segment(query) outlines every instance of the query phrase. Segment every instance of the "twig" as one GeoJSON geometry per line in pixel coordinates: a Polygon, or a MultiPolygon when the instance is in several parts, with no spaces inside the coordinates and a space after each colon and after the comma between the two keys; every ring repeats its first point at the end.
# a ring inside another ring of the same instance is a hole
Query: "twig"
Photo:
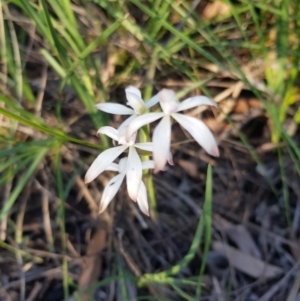
{"type": "Polygon", "coordinates": [[[298,261],[290,270],[282,279],[272,286],[270,290],[268,291],[258,300],[256,301],[267,301],[272,300],[272,298],[277,291],[282,288],[283,285],[288,281],[290,277],[294,275],[297,270],[298,270],[300,265],[300,261],[298,261]]]}

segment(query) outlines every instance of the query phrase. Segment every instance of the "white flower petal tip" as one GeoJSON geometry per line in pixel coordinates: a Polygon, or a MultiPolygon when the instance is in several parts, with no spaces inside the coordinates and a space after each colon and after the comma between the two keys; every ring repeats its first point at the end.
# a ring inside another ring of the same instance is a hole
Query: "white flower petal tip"
{"type": "MultiPolygon", "coordinates": [[[[167,167],[166,169],[166,165],[162,168],[158,167],[160,166],[155,166],[155,165],[151,168],[153,168],[153,173],[156,174],[161,171],[166,171],[167,167]]],[[[168,161],[169,165],[173,166],[174,165],[173,158],[170,152],[170,155],[168,159],[167,158],[167,163],[168,161]]]]}
{"type": "Polygon", "coordinates": [[[215,157],[219,157],[220,156],[219,149],[220,148],[216,147],[212,149],[209,153],[211,155],[215,157]]]}
{"type": "MultiPolygon", "coordinates": [[[[146,211],[142,211],[146,216],[150,217],[150,213],[148,209],[148,211],[144,210],[146,211]]],[[[141,208],[140,207],[140,209],[141,209],[141,208]]]]}
{"type": "Polygon", "coordinates": [[[217,157],[219,156],[219,152],[217,144],[215,139],[212,133],[205,123],[197,119],[190,116],[188,116],[176,113],[173,113],[172,116],[195,140],[199,145],[203,147],[206,152],[211,155],[217,157]]]}
{"type": "Polygon", "coordinates": [[[107,207],[111,201],[115,196],[119,189],[122,183],[125,176],[125,174],[118,174],[118,175],[112,178],[107,184],[103,192],[102,197],[100,203],[99,214],[103,212],[107,207]]]}
{"type": "Polygon", "coordinates": [[[92,180],[90,181],[87,176],[88,175],[85,175],[84,182],[85,184],[89,184],[92,180]]]}
{"type": "Polygon", "coordinates": [[[150,216],[149,211],[149,207],[147,194],[147,190],[145,185],[142,180],[139,187],[139,189],[137,198],[137,202],[140,209],[145,215],[150,216]]]}
{"type": "Polygon", "coordinates": [[[199,106],[212,106],[218,108],[217,104],[212,100],[209,98],[205,96],[193,96],[181,102],[178,106],[177,112],[190,109],[199,106]]]}
{"type": "Polygon", "coordinates": [[[95,107],[96,108],[104,112],[112,114],[125,115],[130,115],[134,114],[134,110],[123,105],[116,103],[98,103],[100,104],[96,104],[95,107]]]}
{"type": "Polygon", "coordinates": [[[129,154],[127,160],[126,173],[127,189],[129,197],[134,201],[136,201],[137,200],[140,184],[142,180],[142,163],[140,158],[134,146],[130,146],[129,149],[129,154]]]}
{"type": "Polygon", "coordinates": [[[161,120],[154,130],[152,140],[153,138],[153,157],[155,165],[155,171],[159,170],[163,170],[170,156],[170,151],[171,129],[171,122],[170,117],[169,115],[165,115],[161,120]]]}
{"type": "Polygon", "coordinates": [[[118,139],[119,134],[118,130],[117,130],[114,128],[109,126],[105,126],[100,128],[99,129],[97,132],[97,136],[100,136],[98,135],[103,134],[117,141],[118,139]]]}
{"type": "Polygon", "coordinates": [[[141,92],[138,88],[131,85],[127,87],[126,86],[125,93],[128,92],[135,94],[139,97],[141,98],[142,94],[141,96],[141,92]]]}
{"type": "Polygon", "coordinates": [[[169,155],[168,160],[169,165],[173,166],[174,164],[173,157],[170,151],[169,155]]]}
{"type": "Polygon", "coordinates": [[[218,157],[220,156],[219,149],[217,145],[217,143],[209,129],[207,127],[207,129],[211,134],[211,141],[207,142],[200,141],[195,139],[204,149],[208,154],[214,157],[218,157]]]}
{"type": "Polygon", "coordinates": [[[104,212],[106,208],[103,208],[100,206],[98,214],[100,215],[100,214],[104,212]]]}

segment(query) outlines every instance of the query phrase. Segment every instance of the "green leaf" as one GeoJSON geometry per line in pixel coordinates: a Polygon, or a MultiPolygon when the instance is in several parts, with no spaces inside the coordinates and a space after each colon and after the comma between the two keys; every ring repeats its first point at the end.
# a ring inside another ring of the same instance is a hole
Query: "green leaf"
{"type": "Polygon", "coordinates": [[[39,124],[32,121],[16,114],[9,111],[5,109],[0,107],[0,113],[10,118],[19,122],[32,128],[50,135],[55,137],[60,140],[65,141],[66,141],[91,147],[99,149],[104,149],[104,147],[103,146],[87,142],[71,137],[67,135],[62,131],[58,129],[54,129],[49,127],[41,122],[39,124]]]}
{"type": "Polygon", "coordinates": [[[38,166],[48,151],[50,149],[46,148],[41,148],[33,157],[31,163],[20,178],[18,183],[16,185],[0,212],[0,220],[2,220],[3,216],[6,215],[13,205],[24,187],[38,166]]]}

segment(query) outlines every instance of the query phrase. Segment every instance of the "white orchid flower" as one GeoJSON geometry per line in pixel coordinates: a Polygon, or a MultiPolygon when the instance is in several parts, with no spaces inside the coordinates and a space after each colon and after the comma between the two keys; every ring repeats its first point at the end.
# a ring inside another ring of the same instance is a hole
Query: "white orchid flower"
{"type": "Polygon", "coordinates": [[[120,136],[118,141],[126,138],[122,135],[123,131],[120,130],[129,125],[128,124],[138,116],[144,114],[148,109],[157,104],[159,100],[157,95],[151,98],[148,102],[144,102],[141,95],[141,91],[137,88],[133,86],[128,86],[125,90],[127,102],[127,105],[132,108],[127,107],[127,106],[115,103],[100,103],[95,106],[98,109],[107,113],[113,114],[124,115],[132,115],[124,121],[118,128],[120,136]]]}
{"type": "Polygon", "coordinates": [[[155,167],[155,171],[162,170],[167,162],[170,151],[171,129],[171,117],[175,119],[205,150],[208,153],[213,156],[219,156],[219,152],[217,144],[213,135],[207,126],[201,121],[195,118],[177,113],[201,105],[218,106],[212,100],[204,96],[197,96],[191,97],[179,103],[176,98],[175,91],[168,89],[163,89],[158,94],[159,101],[163,112],[145,114],[137,117],[128,124],[126,139],[130,139],[134,133],[136,133],[138,129],[147,124],[162,118],[162,119],[154,130],[152,139],[153,143],[153,156],[155,167]]]}
{"type": "MultiPolygon", "coordinates": [[[[105,170],[115,171],[119,173],[119,174],[113,177],[107,184],[103,192],[102,197],[100,203],[99,213],[102,213],[107,207],[111,201],[115,196],[121,185],[125,177],[128,173],[128,158],[124,158],[120,160],[119,164],[111,163],[105,170]]],[[[147,193],[145,185],[142,180],[139,186],[137,198],[137,202],[140,208],[143,213],[149,216],[149,209],[147,193]]],[[[144,161],[141,166],[142,170],[147,169],[154,169],[154,162],[151,160],[148,161],[144,161]]],[[[133,183],[127,181],[127,186],[128,194],[131,189],[130,186],[133,183]]]]}
{"type": "MultiPolygon", "coordinates": [[[[85,183],[88,183],[92,181],[100,174],[109,167],[111,163],[122,153],[127,149],[129,149],[128,160],[127,158],[126,177],[129,197],[133,200],[136,201],[138,197],[139,189],[142,177],[142,163],[137,151],[136,148],[147,151],[152,152],[153,150],[153,144],[150,142],[139,143],[135,143],[135,135],[129,142],[106,150],[101,153],[94,161],[88,170],[85,176],[85,183]]],[[[119,131],[109,126],[105,126],[98,130],[98,134],[104,134],[117,141],[119,136],[119,131]]]]}

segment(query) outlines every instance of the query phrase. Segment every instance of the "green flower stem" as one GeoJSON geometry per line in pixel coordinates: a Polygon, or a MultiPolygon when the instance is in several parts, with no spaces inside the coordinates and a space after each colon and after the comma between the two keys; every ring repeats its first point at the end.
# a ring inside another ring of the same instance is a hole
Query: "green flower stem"
{"type": "MultiPolygon", "coordinates": [[[[189,264],[194,257],[196,253],[201,242],[202,237],[204,229],[207,225],[209,229],[209,226],[211,218],[207,214],[211,212],[212,192],[212,183],[213,185],[212,176],[212,168],[209,164],[207,172],[206,187],[205,198],[202,215],[200,217],[195,235],[189,250],[182,260],[181,260],[175,265],[169,269],[165,271],[158,273],[153,273],[144,274],[138,281],[138,286],[144,286],[150,282],[165,283],[167,278],[171,276],[177,275],[181,270],[189,264]],[[205,224],[208,222],[208,225],[205,224]]],[[[208,228],[206,234],[209,234],[209,230],[208,228]]]]}

